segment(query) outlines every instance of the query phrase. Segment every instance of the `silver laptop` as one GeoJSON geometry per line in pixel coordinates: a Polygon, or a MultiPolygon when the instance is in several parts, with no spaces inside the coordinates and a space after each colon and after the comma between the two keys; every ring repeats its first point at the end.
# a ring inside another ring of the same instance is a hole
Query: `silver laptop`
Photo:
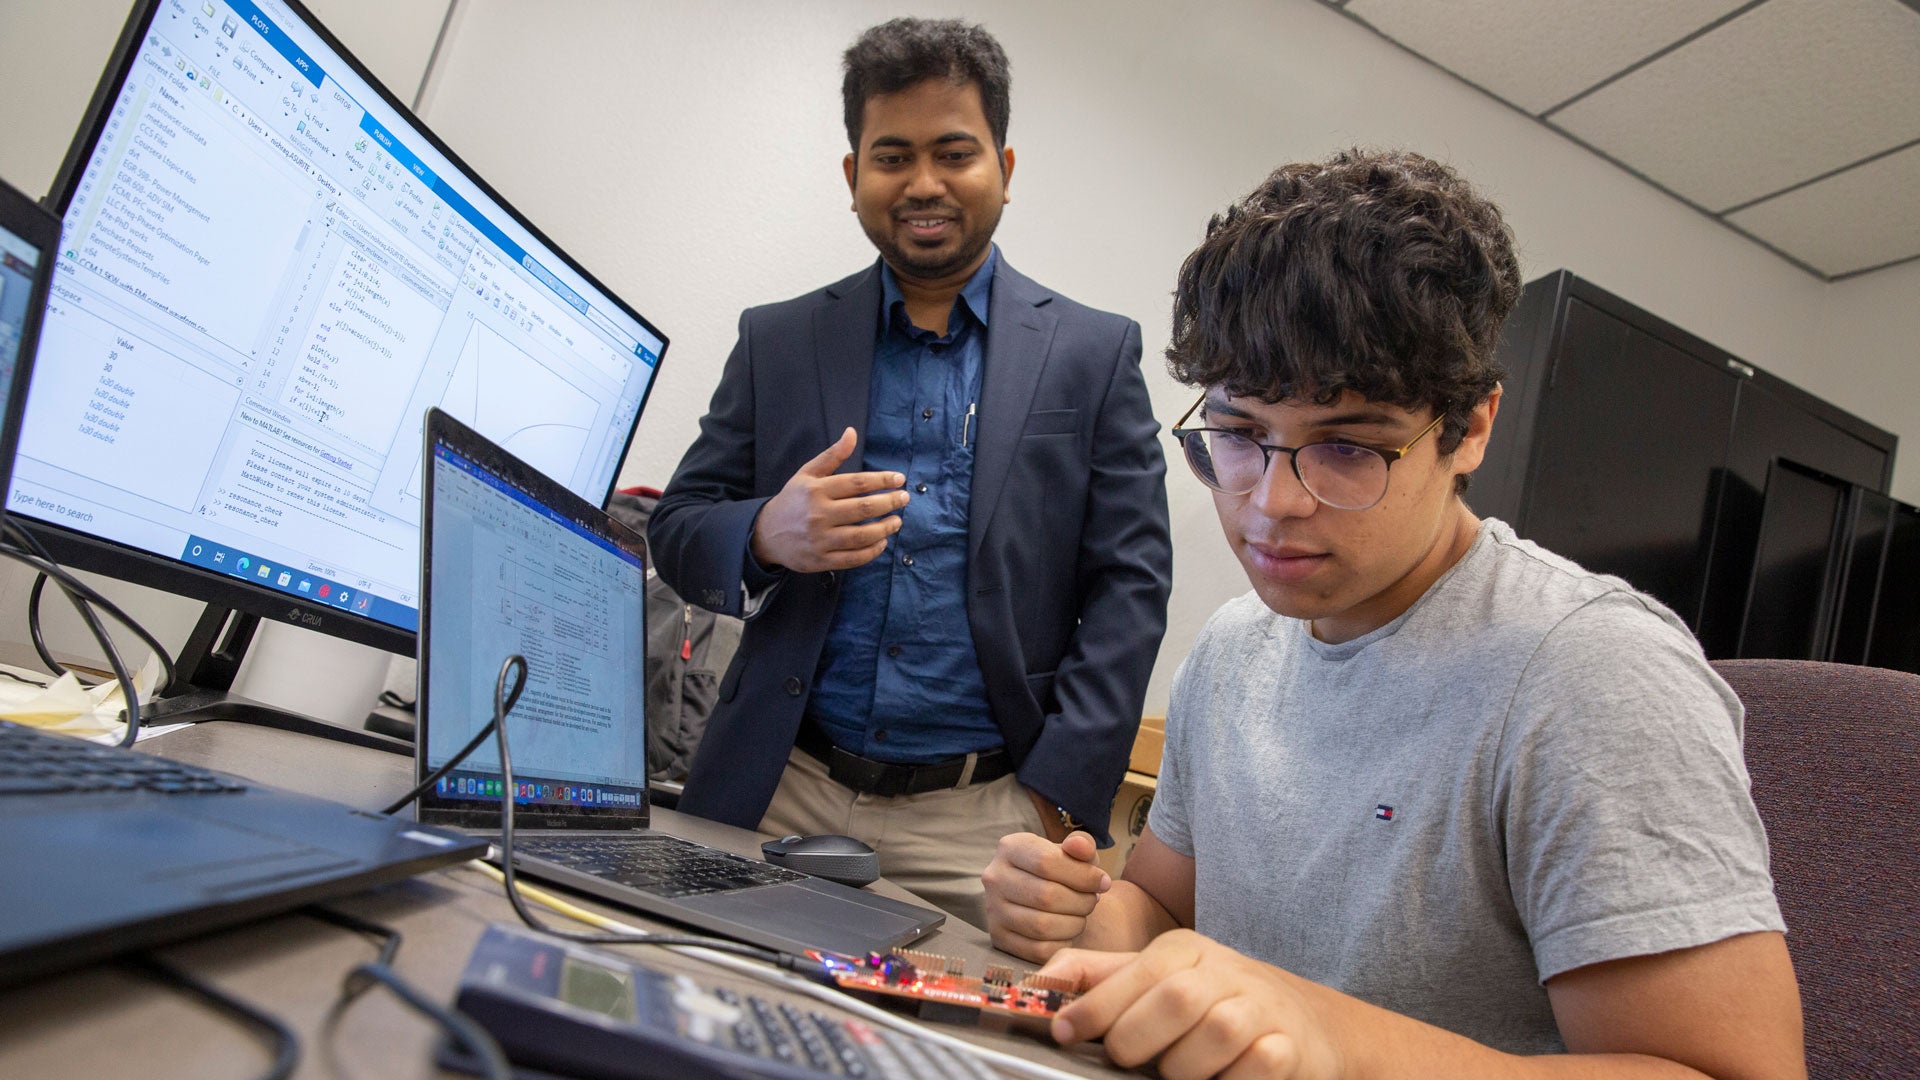
{"type": "Polygon", "coordinates": [[[682,840],[649,828],[645,711],[645,555],[643,538],[446,414],[430,410],[426,430],[416,771],[420,780],[451,758],[491,717],[495,682],[503,659],[517,652],[528,661],[527,685],[507,721],[515,790],[505,792],[491,739],[418,802],[422,822],[496,834],[504,798],[515,799],[515,866],[525,873],[638,911],[735,939],[795,954],[811,949],[858,956],[891,949],[921,936],[945,920],[940,913],[682,840]]]}

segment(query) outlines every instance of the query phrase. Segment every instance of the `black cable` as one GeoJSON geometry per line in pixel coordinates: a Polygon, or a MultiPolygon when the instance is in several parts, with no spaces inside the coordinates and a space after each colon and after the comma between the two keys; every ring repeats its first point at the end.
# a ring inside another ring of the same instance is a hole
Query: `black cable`
{"type": "MultiPolygon", "coordinates": [[[[0,529],[15,538],[15,547],[35,555],[49,565],[44,567],[30,563],[43,575],[57,579],[70,600],[86,619],[88,603],[100,607],[108,616],[126,627],[154,652],[162,663],[164,678],[156,692],[163,693],[178,682],[174,658],[155,636],[102,594],[61,567],[35,535],[10,517],[0,515],[0,529]]],[[[40,656],[57,675],[67,671],[45,649],[39,631],[37,598],[43,587],[42,581],[37,579],[29,607],[29,624],[40,656]]]]}
{"type": "Polygon", "coordinates": [[[211,1007],[268,1035],[272,1041],[274,1060],[268,1071],[262,1075],[263,1080],[282,1080],[291,1075],[300,1058],[300,1041],[297,1033],[282,1020],[220,990],[179,969],[148,955],[128,959],[129,966],[160,982],[199,998],[211,1007]]]}
{"type": "Polygon", "coordinates": [[[820,965],[809,959],[707,936],[651,933],[630,934],[609,932],[587,933],[557,930],[538,920],[520,894],[513,859],[514,825],[514,782],[505,721],[506,715],[526,685],[527,667],[524,657],[515,653],[502,662],[493,693],[494,716],[489,725],[493,730],[500,761],[503,795],[499,860],[507,898],[521,921],[540,933],[572,942],[601,945],[624,944],[700,947],[760,960],[786,970],[818,975],[820,965]],[[511,692],[506,688],[509,672],[518,670],[511,692]]]}
{"type": "Polygon", "coordinates": [[[511,1067],[495,1040],[470,1017],[438,1004],[399,975],[391,965],[403,940],[398,930],[328,908],[313,906],[304,910],[312,917],[352,930],[382,938],[380,956],[374,961],[357,965],[343,979],[341,995],[330,1014],[330,1024],[348,1004],[376,984],[385,986],[407,1005],[439,1025],[452,1041],[463,1049],[488,1080],[511,1080],[511,1067]]]}
{"type": "MultiPolygon", "coordinates": [[[[378,937],[382,940],[381,951],[375,962],[384,965],[391,965],[403,941],[403,936],[398,930],[329,908],[315,905],[303,909],[303,913],[319,920],[353,931],[378,937]]],[[[344,996],[352,998],[366,988],[349,986],[344,996]]]]}
{"type": "Polygon", "coordinates": [[[383,984],[405,1003],[438,1024],[471,1055],[471,1059],[489,1080],[511,1080],[512,1072],[506,1056],[492,1037],[472,1019],[457,1011],[440,1005],[403,979],[389,967],[375,963],[360,964],[349,973],[348,979],[362,978],[383,984]]]}
{"type": "MultiPolygon", "coordinates": [[[[121,689],[125,703],[125,732],[117,745],[123,748],[131,746],[137,739],[139,724],[138,695],[131,676],[115,645],[91,607],[75,599],[74,603],[103,651],[121,689]]],[[[21,562],[55,579],[72,597],[75,589],[98,596],[96,592],[51,561],[7,545],[0,545],[0,554],[21,562]]],[[[110,616],[131,627],[134,623],[115,606],[99,598],[110,616]]],[[[18,527],[9,521],[4,523],[17,531],[18,527]]],[[[170,670],[170,657],[167,661],[170,670]]]]}
{"type": "MultiPolygon", "coordinates": [[[[78,673],[72,672],[53,655],[43,636],[40,613],[40,606],[45,584],[49,579],[48,574],[38,573],[28,599],[27,610],[28,626],[31,644],[45,667],[56,676],[72,674],[78,679],[78,673]]],[[[38,539],[11,517],[2,517],[0,527],[21,548],[51,559],[50,555],[38,539]]],[[[80,601],[73,601],[78,608],[80,601]]]]}
{"type": "Polygon", "coordinates": [[[467,758],[495,729],[497,721],[492,720],[483,725],[471,740],[446,762],[432,771],[411,790],[381,811],[383,815],[390,816],[397,813],[418,798],[467,758]]]}
{"type": "Polygon", "coordinates": [[[31,643],[43,665],[55,676],[73,674],[79,679],[79,674],[71,671],[53,655],[43,636],[40,613],[40,606],[45,585],[50,579],[46,574],[37,574],[28,598],[27,613],[29,634],[31,643]]]}

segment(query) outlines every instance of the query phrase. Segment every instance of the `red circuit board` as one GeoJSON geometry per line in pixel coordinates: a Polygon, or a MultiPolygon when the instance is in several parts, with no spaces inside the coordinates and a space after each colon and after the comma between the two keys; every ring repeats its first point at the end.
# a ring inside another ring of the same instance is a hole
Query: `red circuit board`
{"type": "Polygon", "coordinates": [[[1068,981],[990,964],[980,976],[966,975],[964,960],[909,950],[873,955],[864,960],[811,952],[809,956],[823,964],[833,981],[843,989],[898,999],[918,1004],[925,1019],[962,1019],[962,1014],[951,1010],[976,1011],[979,1018],[994,1017],[1045,1022],[1077,996],[1068,981]]]}

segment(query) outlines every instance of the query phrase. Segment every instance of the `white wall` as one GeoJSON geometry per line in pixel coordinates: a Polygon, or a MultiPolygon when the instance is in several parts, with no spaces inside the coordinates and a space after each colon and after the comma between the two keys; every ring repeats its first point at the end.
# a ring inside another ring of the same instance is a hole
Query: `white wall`
{"type": "MultiPolygon", "coordinates": [[[[458,0],[452,32],[431,82],[423,114],[445,140],[558,242],[668,333],[673,341],[622,481],[663,483],[697,428],[743,307],[808,291],[871,260],[840,177],[839,53],[862,27],[896,14],[959,15],[982,22],[1004,42],[1014,64],[1014,197],[998,237],[1013,264],[1068,295],[1137,318],[1145,330],[1148,377],[1163,421],[1174,419],[1190,397],[1160,370],[1173,274],[1213,213],[1277,165],[1356,143],[1410,146],[1454,163],[1508,211],[1529,277],[1564,266],[1779,375],[1911,440],[1920,438],[1920,265],[1828,286],[1311,0],[1218,0],[1198,7],[1147,0],[958,0],[950,5],[702,0],[458,0]]],[[[1169,475],[1177,553],[1172,621],[1147,707],[1164,709],[1168,677],[1209,611],[1245,587],[1199,486],[1178,466],[1169,475]]],[[[315,4],[350,44],[375,38],[377,0],[315,4]]],[[[1902,462],[1894,495],[1920,503],[1920,468],[1902,462]]],[[[0,0],[0,39],[12,40],[23,0],[0,0]]],[[[100,42],[73,63],[96,66],[108,46],[100,42]]],[[[21,184],[9,148],[0,172],[21,184]]],[[[18,625],[0,611],[0,638],[18,625]]],[[[424,59],[432,35],[406,55],[424,59]]]]}
{"type": "MultiPolygon", "coordinates": [[[[1199,7],[1144,0],[797,5],[760,0],[700,3],[466,0],[431,92],[426,116],[449,142],[601,277],[667,330],[674,340],[622,479],[662,483],[692,437],[732,339],[738,309],[808,290],[871,260],[842,184],[838,54],[863,26],[898,13],[957,14],[985,23],[1005,44],[1015,68],[1012,144],[1019,159],[1000,239],[1010,262],[1073,297],[1136,317],[1145,331],[1149,380],[1164,422],[1190,400],[1160,369],[1173,275],[1210,215],[1277,165],[1356,143],[1410,146],[1451,161],[1504,206],[1519,237],[1528,277],[1565,266],[1764,367],[1909,438],[1920,437],[1920,366],[1913,363],[1920,270],[1912,267],[1830,287],[1311,0],[1221,0],[1199,7]]],[[[1149,710],[1163,709],[1171,671],[1210,610],[1246,586],[1215,525],[1209,500],[1181,466],[1168,474],[1177,548],[1170,634],[1150,692],[1149,710]]],[[[1895,479],[1899,497],[1920,502],[1920,471],[1906,464],[1895,479]]]]}

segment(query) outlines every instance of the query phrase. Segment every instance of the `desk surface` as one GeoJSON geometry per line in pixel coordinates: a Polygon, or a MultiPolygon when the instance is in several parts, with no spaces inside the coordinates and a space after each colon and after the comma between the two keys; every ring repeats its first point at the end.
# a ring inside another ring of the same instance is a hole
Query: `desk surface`
{"type": "MultiPolygon", "coordinates": [[[[232,994],[285,1020],[302,1035],[301,1077],[449,1077],[431,1061],[439,1030],[379,988],[335,1014],[341,978],[356,965],[376,957],[376,942],[296,912],[157,950],[157,955],[232,994]]],[[[0,993],[0,1077],[128,1076],[202,1078],[254,1076],[263,1071],[269,1056],[256,1035],[192,999],[113,964],[102,964],[0,993]]],[[[149,751],[375,810],[410,787],[413,767],[409,758],[270,729],[213,721],[141,743],[149,751]]],[[[451,1003],[467,955],[489,922],[518,923],[498,884],[479,871],[463,865],[334,901],[327,905],[404,933],[394,968],[435,1000],[451,1003]]],[[[1087,1076],[1111,1074],[1096,1056],[1070,1054],[1030,1036],[946,1025],[942,1031],[1087,1076]]],[[[992,960],[1030,966],[993,951],[983,931],[952,918],[913,948],[964,958],[972,971],[992,960]]],[[[757,858],[759,837],[751,832],[658,809],[653,825],[672,834],[757,858]]],[[[658,948],[628,947],[646,962],[779,999],[784,992],[658,948]]],[[[647,928],[663,925],[591,900],[580,905],[647,928]]],[[[908,894],[882,880],[873,889],[909,900],[908,894]]],[[[578,926],[556,914],[548,915],[555,926],[578,926]]]]}

